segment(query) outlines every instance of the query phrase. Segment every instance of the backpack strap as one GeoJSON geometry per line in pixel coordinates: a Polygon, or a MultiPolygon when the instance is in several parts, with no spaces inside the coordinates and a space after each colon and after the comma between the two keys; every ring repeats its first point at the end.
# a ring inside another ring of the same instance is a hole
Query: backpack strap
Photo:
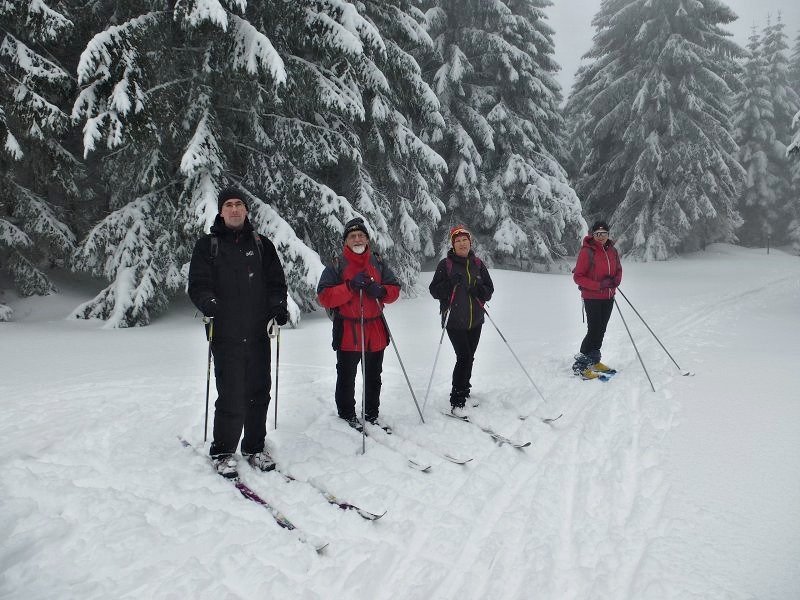
{"type": "Polygon", "coordinates": [[[210,245],[210,257],[212,261],[216,258],[219,252],[219,242],[218,238],[216,234],[211,234],[210,245]]]}

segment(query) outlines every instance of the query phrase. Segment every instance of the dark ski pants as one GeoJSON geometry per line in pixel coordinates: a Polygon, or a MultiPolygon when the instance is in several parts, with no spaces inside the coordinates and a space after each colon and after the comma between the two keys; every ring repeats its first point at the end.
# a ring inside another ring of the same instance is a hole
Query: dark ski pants
{"type": "Polygon", "coordinates": [[[243,430],[244,434],[241,443],[242,454],[250,454],[262,451],[265,445],[267,411],[270,398],[270,343],[268,339],[255,342],[245,342],[214,339],[212,349],[218,397],[215,406],[213,440],[210,451],[211,456],[235,453],[243,430]]]}
{"type": "MultiPolygon", "coordinates": [[[[337,355],[337,378],[335,394],[338,415],[343,418],[350,419],[356,416],[355,389],[355,380],[362,354],[359,350],[355,352],[338,350],[337,355]]],[[[374,352],[366,352],[364,368],[365,404],[365,416],[368,420],[377,418],[379,413],[382,366],[384,350],[374,352]]]]}
{"type": "Polygon", "coordinates": [[[587,326],[587,333],[581,344],[580,352],[590,358],[593,364],[600,361],[601,357],[601,349],[607,325],[614,307],[614,299],[584,299],[584,308],[586,316],[587,326]]]}
{"type": "Polygon", "coordinates": [[[474,356],[478,346],[482,329],[482,324],[468,330],[447,328],[447,333],[456,354],[456,362],[452,376],[452,388],[454,392],[460,392],[464,393],[469,392],[471,386],[470,382],[474,360],[474,356]]]}

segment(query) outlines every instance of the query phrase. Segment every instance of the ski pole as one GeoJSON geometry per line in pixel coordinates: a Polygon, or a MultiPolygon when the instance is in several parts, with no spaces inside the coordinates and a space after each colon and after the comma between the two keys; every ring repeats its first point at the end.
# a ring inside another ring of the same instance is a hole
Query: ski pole
{"type": "Polygon", "coordinates": [[[207,431],[209,408],[210,378],[212,355],[212,346],[214,317],[204,317],[203,322],[208,325],[208,343],[207,366],[207,378],[205,402],[205,413],[204,436],[204,444],[207,440],[207,431]]]}
{"type": "Polygon", "coordinates": [[[491,316],[486,309],[484,304],[478,301],[478,303],[484,311],[484,312],[504,342],[531,383],[544,402],[547,403],[547,400],[541,391],[525,368],[523,364],[493,320],[491,316]]]}
{"type": "Polygon", "coordinates": [[[398,349],[390,330],[388,322],[386,319],[382,306],[379,300],[376,297],[375,300],[378,306],[383,324],[386,328],[388,336],[392,344],[399,362],[414,403],[420,416],[422,423],[425,423],[423,415],[418,403],[405,368],[398,349]]]}
{"type": "Polygon", "coordinates": [[[365,371],[365,340],[364,317],[363,289],[359,289],[360,319],[361,349],[361,365],[362,387],[362,405],[361,409],[362,423],[362,455],[365,454],[366,446],[365,447],[366,430],[365,407],[366,384],[365,371]]]}
{"type": "Polygon", "coordinates": [[[640,319],[662,348],[681,373],[683,377],[693,375],[693,373],[687,370],[683,370],[678,364],[660,340],[640,314],[632,304],[625,294],[623,293],[621,289],[617,288],[617,290],[623,297],[631,308],[640,319]]]}
{"type": "Polygon", "coordinates": [[[652,381],[647,371],[641,356],[639,352],[629,328],[628,327],[620,308],[615,298],[614,303],[619,313],[634,348],[640,363],[644,371],[651,386],[652,391],[655,392],[655,389],[652,381]]]}
{"type": "Polygon", "coordinates": [[[453,288],[446,312],[445,319],[442,327],[442,331],[433,364],[431,375],[428,384],[422,408],[423,413],[425,410],[431,387],[434,376],[436,366],[441,349],[444,335],[446,330],[447,323],[449,322],[450,311],[456,290],[457,284],[453,288]]]}
{"type": "Polygon", "coordinates": [[[274,417],[275,429],[277,429],[277,419],[279,380],[280,340],[280,328],[279,326],[276,338],[276,358],[275,381],[275,398],[274,417]]]}

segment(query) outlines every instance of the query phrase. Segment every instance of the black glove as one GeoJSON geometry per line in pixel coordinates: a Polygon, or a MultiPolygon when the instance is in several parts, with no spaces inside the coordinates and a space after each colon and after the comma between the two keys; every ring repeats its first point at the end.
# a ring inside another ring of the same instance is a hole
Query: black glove
{"type": "Polygon", "coordinates": [[[376,282],[372,282],[366,289],[366,294],[372,298],[381,299],[386,296],[387,292],[386,288],[380,284],[376,282]]]}
{"type": "Polygon", "coordinates": [[[289,318],[289,314],[286,305],[280,304],[273,307],[271,314],[271,318],[274,318],[275,322],[278,326],[283,326],[287,323],[289,318]]]}
{"type": "Polygon", "coordinates": [[[600,289],[607,289],[611,288],[612,289],[616,287],[615,278],[608,276],[603,279],[600,283],[600,289]]]}
{"type": "Polygon", "coordinates": [[[206,301],[203,307],[203,314],[207,317],[215,317],[218,310],[218,303],[216,298],[211,298],[206,301]]]}
{"type": "Polygon", "coordinates": [[[365,272],[360,272],[354,277],[349,281],[348,287],[352,290],[365,290],[372,282],[372,278],[365,272]]]}

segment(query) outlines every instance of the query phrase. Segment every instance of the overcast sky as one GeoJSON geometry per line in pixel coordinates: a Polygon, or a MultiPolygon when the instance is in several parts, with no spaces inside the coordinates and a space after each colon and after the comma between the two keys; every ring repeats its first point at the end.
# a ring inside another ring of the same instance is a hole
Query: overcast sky
{"type": "MultiPolygon", "coordinates": [[[[593,36],[595,32],[591,25],[591,21],[600,7],[601,0],[552,0],[553,6],[547,9],[550,25],[555,31],[555,58],[562,68],[558,78],[565,98],[569,93],[575,73],[580,64],[581,56],[590,49],[593,36]]],[[[726,28],[733,34],[734,40],[742,46],[746,45],[751,26],[755,24],[759,32],[765,26],[768,13],[775,17],[780,10],[791,50],[800,31],[800,0],[728,0],[727,4],[740,18],[726,28]]]]}

